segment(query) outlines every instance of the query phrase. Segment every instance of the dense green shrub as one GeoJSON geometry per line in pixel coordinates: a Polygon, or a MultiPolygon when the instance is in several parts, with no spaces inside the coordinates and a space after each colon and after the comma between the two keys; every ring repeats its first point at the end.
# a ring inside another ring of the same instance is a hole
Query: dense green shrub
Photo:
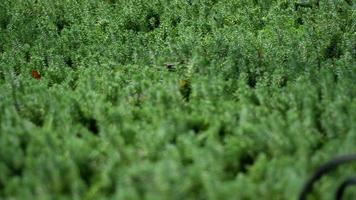
{"type": "MultiPolygon", "coordinates": [[[[0,5],[0,199],[237,199],[295,199],[308,176],[323,162],[334,156],[356,151],[356,70],[355,5],[350,1],[327,1],[195,0],[140,0],[136,1],[122,0],[70,0],[57,2],[46,0],[1,0],[0,5]],[[42,75],[38,81],[30,75],[35,70],[42,75]]],[[[341,178],[355,172],[355,166],[350,165],[339,170],[322,180],[313,193],[315,199],[330,199],[341,178]]],[[[347,195],[351,200],[356,194],[350,191],[347,195]]]]}

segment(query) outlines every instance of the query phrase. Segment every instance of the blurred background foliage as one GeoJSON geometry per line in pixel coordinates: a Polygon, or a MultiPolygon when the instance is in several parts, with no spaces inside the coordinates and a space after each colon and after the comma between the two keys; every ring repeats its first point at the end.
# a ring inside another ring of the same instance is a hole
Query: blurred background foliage
{"type": "MultiPolygon", "coordinates": [[[[0,199],[226,199],[295,199],[304,182],[319,165],[334,156],[356,151],[356,66],[355,4],[351,1],[231,0],[69,0],[62,1],[37,0],[1,0],[0,5],[0,199]],[[38,81],[30,75],[34,69],[42,75],[38,81]]],[[[349,165],[321,180],[312,196],[316,199],[331,199],[340,178],[355,172],[355,166],[349,165]]],[[[346,196],[350,199],[356,194],[350,191],[346,196]]]]}

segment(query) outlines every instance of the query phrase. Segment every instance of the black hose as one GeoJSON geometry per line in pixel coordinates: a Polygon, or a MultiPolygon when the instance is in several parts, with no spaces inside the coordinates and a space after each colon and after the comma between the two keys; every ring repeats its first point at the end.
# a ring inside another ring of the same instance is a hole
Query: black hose
{"type": "Polygon", "coordinates": [[[353,178],[349,178],[343,181],[339,187],[338,187],[335,197],[336,200],[342,200],[344,194],[347,188],[351,186],[356,185],[356,177],[351,177],[353,178]]]}
{"type": "MultiPolygon", "coordinates": [[[[338,157],[331,160],[326,163],[320,167],[306,183],[303,188],[300,194],[299,199],[300,200],[305,200],[307,199],[307,195],[311,192],[313,188],[313,184],[318,181],[321,177],[333,170],[340,165],[344,164],[349,162],[356,161],[356,154],[351,154],[353,155],[347,155],[338,157]]],[[[353,184],[349,184],[350,180],[348,178],[339,188],[337,194],[342,196],[339,198],[342,198],[344,192],[347,187],[354,184],[351,180],[353,184]],[[342,185],[345,184],[345,186],[342,185]]]]}

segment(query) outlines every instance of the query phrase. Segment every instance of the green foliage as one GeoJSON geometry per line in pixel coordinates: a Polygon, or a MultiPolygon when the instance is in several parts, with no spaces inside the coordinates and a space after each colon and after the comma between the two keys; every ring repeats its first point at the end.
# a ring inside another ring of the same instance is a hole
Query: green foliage
{"type": "MultiPolygon", "coordinates": [[[[0,199],[237,199],[295,199],[307,178],[319,165],[333,156],[356,151],[356,75],[355,10],[351,1],[328,1],[194,0],[104,0],[68,0],[64,1],[2,0],[0,4],[0,199]],[[41,79],[37,80],[30,75],[33,70],[41,72],[41,79]]],[[[315,199],[330,199],[340,178],[355,171],[355,166],[342,168],[321,181],[312,195],[315,199]]]]}

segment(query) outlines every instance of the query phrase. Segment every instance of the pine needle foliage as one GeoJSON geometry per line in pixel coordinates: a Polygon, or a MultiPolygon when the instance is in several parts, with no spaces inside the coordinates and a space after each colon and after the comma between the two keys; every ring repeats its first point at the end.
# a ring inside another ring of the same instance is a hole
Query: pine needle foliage
{"type": "MultiPolygon", "coordinates": [[[[63,1],[41,0],[0,0],[0,199],[52,199],[96,199],[296,199],[306,180],[319,165],[334,156],[356,151],[356,64],[355,6],[352,1],[230,0],[70,0],[63,1]]],[[[355,172],[355,166],[349,165],[321,180],[311,195],[316,199],[330,199],[341,178],[355,172]]],[[[350,199],[356,196],[351,190],[345,195],[350,199]]]]}

